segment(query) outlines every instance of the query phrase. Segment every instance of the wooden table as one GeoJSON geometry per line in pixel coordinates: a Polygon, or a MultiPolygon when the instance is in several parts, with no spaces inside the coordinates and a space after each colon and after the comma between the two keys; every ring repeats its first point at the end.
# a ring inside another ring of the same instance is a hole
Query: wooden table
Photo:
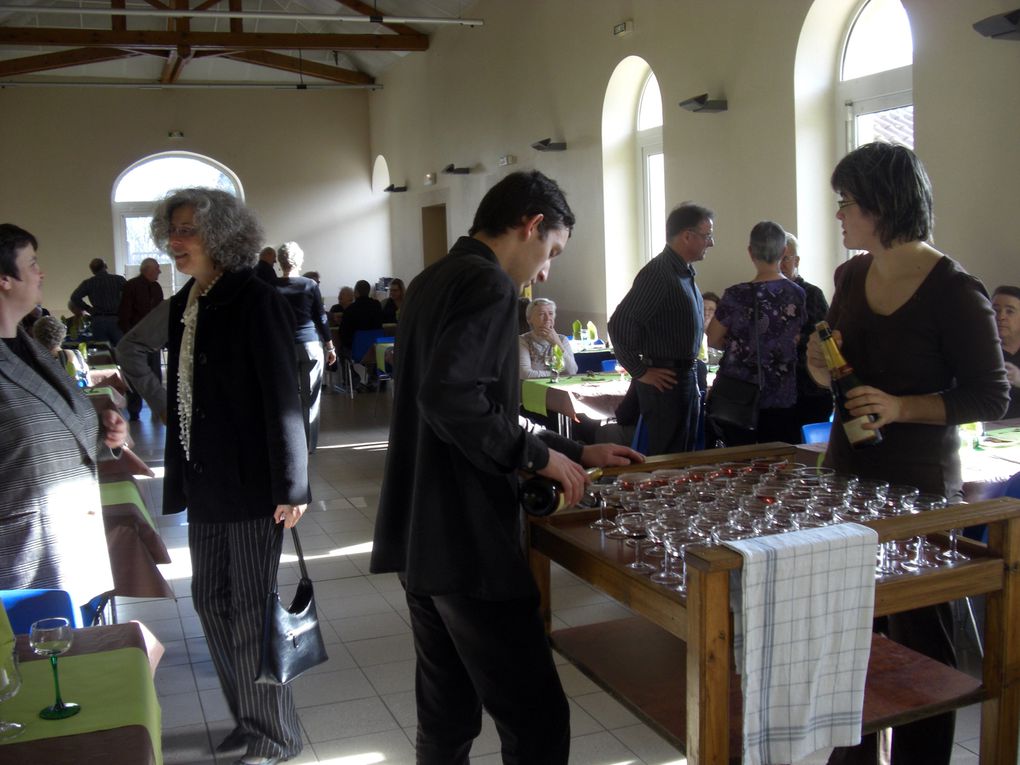
{"type": "MultiPolygon", "coordinates": [[[[688,551],[688,593],[687,598],[625,568],[634,554],[588,526],[597,511],[571,510],[542,519],[529,519],[530,563],[541,592],[543,616],[550,625],[550,561],[554,561],[630,608],[638,618],[551,632],[554,646],[669,740],[686,751],[688,765],[722,765],[739,760],[741,722],[739,682],[733,671],[732,626],[729,605],[729,574],[742,566],[740,555],[727,548],[699,547],[688,551]]],[[[963,564],[884,579],[876,585],[876,617],[980,594],[986,596],[985,653],[980,681],[882,638],[874,639],[865,696],[864,733],[981,702],[981,763],[1016,765],[1020,720],[1020,500],[1000,499],[867,523],[878,532],[881,542],[927,535],[938,542],[947,529],[988,522],[991,534],[988,546],[961,541],[961,549],[973,557],[963,564]]],[[[650,458],[639,470],[747,459],[754,456],[796,455],[795,447],[784,444],[765,444],[650,458]]],[[[631,467],[606,470],[610,474],[635,470],[631,467]]]]}
{"type": "Polygon", "coordinates": [[[558,421],[558,432],[569,437],[572,431],[572,423],[578,421],[581,413],[592,419],[604,420],[615,416],[615,410],[625,396],[630,383],[629,378],[621,380],[620,375],[609,373],[561,377],[556,383],[546,377],[522,381],[522,404],[526,410],[542,415],[556,413],[558,421]]]}
{"type": "Polygon", "coordinates": [[[152,677],[163,651],[162,645],[138,622],[124,624],[75,630],[72,648],[59,659],[58,666],[67,668],[61,670],[61,691],[65,700],[81,702],[83,711],[72,719],[60,721],[43,721],[38,718],[38,710],[52,699],[52,676],[41,658],[31,651],[26,636],[18,636],[17,648],[26,685],[20,693],[3,705],[3,719],[22,723],[35,733],[45,733],[44,737],[25,740],[25,734],[0,745],[0,764],[70,763],[92,765],[159,765],[163,762],[159,724],[160,714],[152,677]],[[123,708],[155,722],[155,730],[144,724],[111,725],[97,720],[99,728],[70,734],[73,725],[82,725],[86,714],[104,707],[123,708]],[[86,665],[97,660],[118,662],[116,673],[100,687],[75,687],[70,661],[86,665]],[[29,682],[35,687],[43,683],[48,702],[29,701],[25,690],[29,682]]]}

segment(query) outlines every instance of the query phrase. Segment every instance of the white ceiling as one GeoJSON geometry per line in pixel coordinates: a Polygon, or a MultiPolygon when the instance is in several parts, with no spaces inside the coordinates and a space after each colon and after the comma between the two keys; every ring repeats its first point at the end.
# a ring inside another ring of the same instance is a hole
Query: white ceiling
{"type": "MultiPolygon", "coordinates": [[[[337,83],[308,73],[302,66],[324,65],[362,73],[373,79],[402,56],[423,54],[404,51],[302,50],[268,49],[273,53],[287,57],[295,71],[285,71],[215,56],[201,57],[201,53],[187,61],[173,81],[178,86],[238,85],[243,86],[295,86],[302,82],[312,87],[341,87],[337,83]]],[[[2,69],[9,61],[65,51],[81,50],[82,46],[14,45],[7,36],[0,43],[0,85],[12,82],[46,82],[147,85],[161,82],[168,57],[121,46],[120,51],[136,50],[138,54],[109,61],[81,64],[28,73],[2,69]]],[[[15,29],[110,30],[112,19],[108,16],[85,15],[72,11],[56,14],[33,12],[38,7],[110,9],[109,0],[0,0],[0,6],[24,5],[25,11],[0,11],[0,34],[13,34],[15,29]]],[[[309,35],[393,35],[393,29],[380,24],[317,20],[244,19],[244,33],[283,33],[309,35]]],[[[474,0],[364,0],[362,5],[372,7],[385,17],[467,19],[474,0]]],[[[242,0],[243,12],[354,16],[361,15],[338,0],[242,0]]],[[[126,17],[127,31],[168,31],[170,22],[166,17],[126,17]]],[[[230,33],[230,20],[203,18],[198,11],[190,20],[190,31],[230,33]]],[[[127,0],[126,8],[152,10],[159,5],[173,6],[175,0],[127,0]]],[[[428,36],[440,28],[432,23],[407,24],[414,31],[428,36]]],[[[209,10],[228,11],[227,0],[221,0],[209,10]]],[[[189,0],[189,7],[196,7],[201,0],[189,0]]]]}

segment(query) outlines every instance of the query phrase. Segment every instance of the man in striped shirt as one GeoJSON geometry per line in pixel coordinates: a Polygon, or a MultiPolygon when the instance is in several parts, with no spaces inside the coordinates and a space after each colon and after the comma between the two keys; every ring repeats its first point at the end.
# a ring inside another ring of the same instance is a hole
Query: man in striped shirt
{"type": "Polygon", "coordinates": [[[667,246],[641,269],[628,293],[617,307],[609,323],[609,331],[618,360],[636,382],[639,406],[648,435],[648,455],[689,451],[694,447],[700,402],[695,363],[704,330],[702,295],[695,282],[693,264],[702,260],[713,245],[714,212],[694,203],[686,203],[671,211],[666,223],[667,246]]]}
{"type": "Polygon", "coordinates": [[[105,261],[100,258],[94,258],[89,266],[94,276],[83,281],[73,292],[70,299],[71,306],[78,310],[87,312],[91,316],[93,340],[107,340],[114,347],[124,335],[118,324],[118,316],[122,294],[127,281],[123,276],[109,273],[105,261]],[[86,297],[90,303],[85,302],[86,297]]]}

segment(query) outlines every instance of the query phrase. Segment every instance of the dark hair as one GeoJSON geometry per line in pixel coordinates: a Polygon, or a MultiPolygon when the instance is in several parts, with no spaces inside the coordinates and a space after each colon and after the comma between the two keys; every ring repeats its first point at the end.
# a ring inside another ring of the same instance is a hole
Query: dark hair
{"type": "Polygon", "coordinates": [[[717,304],[720,302],[720,297],[715,293],[710,291],[708,292],[703,292],[702,295],[703,301],[711,301],[717,304]]]}
{"type": "Polygon", "coordinates": [[[89,266],[90,271],[94,274],[97,274],[107,269],[107,265],[102,258],[95,258],[90,261],[89,266]]]}
{"type": "Polygon", "coordinates": [[[890,247],[897,241],[925,241],[930,238],[933,228],[933,202],[931,184],[923,165],[914,152],[903,146],[879,142],[873,142],[862,146],[846,155],[838,164],[832,174],[831,185],[836,192],[850,196],[863,211],[876,219],[876,231],[883,246],[890,247]]]}
{"type": "Polygon", "coordinates": [[[368,297],[371,291],[371,285],[365,280],[360,280],[356,282],[354,289],[355,294],[359,297],[368,297]]]}
{"type": "Polygon", "coordinates": [[[778,262],[786,248],[786,233],[780,225],[772,221],[761,221],[752,228],[749,240],[750,255],[755,259],[770,264],[774,264],[778,262]]]}
{"type": "Polygon", "coordinates": [[[691,202],[685,202],[672,210],[666,220],[666,238],[668,242],[683,231],[695,229],[704,221],[714,218],[714,212],[708,208],[691,202]]]}
{"type": "Polygon", "coordinates": [[[16,263],[17,251],[29,245],[38,251],[38,244],[36,238],[29,232],[13,224],[4,223],[0,225],[0,276],[9,276],[20,281],[20,274],[16,263]]]}
{"type": "Polygon", "coordinates": [[[255,267],[264,240],[262,228],[255,215],[234,195],[217,189],[198,187],[172,191],[157,205],[150,227],[153,241],[161,250],[168,251],[170,221],[174,211],[180,207],[189,206],[194,209],[194,222],[197,232],[209,257],[226,272],[255,267]]]}
{"type": "Polygon", "coordinates": [[[499,236],[511,229],[520,225],[524,219],[540,213],[544,216],[538,227],[539,236],[543,238],[550,229],[564,228],[571,232],[576,220],[558,184],[539,171],[512,173],[501,180],[486,193],[478,206],[473,223],[468,233],[472,236],[480,232],[493,237],[499,236]]]}
{"type": "Polygon", "coordinates": [[[1020,300],[1020,287],[1008,285],[999,285],[994,291],[992,296],[1001,294],[1010,296],[1020,300]]]}

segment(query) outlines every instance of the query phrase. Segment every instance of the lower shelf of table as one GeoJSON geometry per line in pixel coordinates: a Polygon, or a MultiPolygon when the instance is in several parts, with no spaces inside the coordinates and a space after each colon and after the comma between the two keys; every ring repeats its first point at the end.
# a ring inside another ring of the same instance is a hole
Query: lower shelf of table
{"type": "MultiPolygon", "coordinates": [[[[550,636],[554,647],[586,674],[680,750],[686,749],[686,643],[643,618],[635,617],[555,631],[550,636]]],[[[869,732],[917,720],[984,700],[984,694],[980,682],[974,678],[904,647],[880,635],[874,635],[866,685],[863,730],[869,732]]],[[[730,684],[730,752],[739,756],[741,735],[740,678],[733,674],[730,684]]]]}

